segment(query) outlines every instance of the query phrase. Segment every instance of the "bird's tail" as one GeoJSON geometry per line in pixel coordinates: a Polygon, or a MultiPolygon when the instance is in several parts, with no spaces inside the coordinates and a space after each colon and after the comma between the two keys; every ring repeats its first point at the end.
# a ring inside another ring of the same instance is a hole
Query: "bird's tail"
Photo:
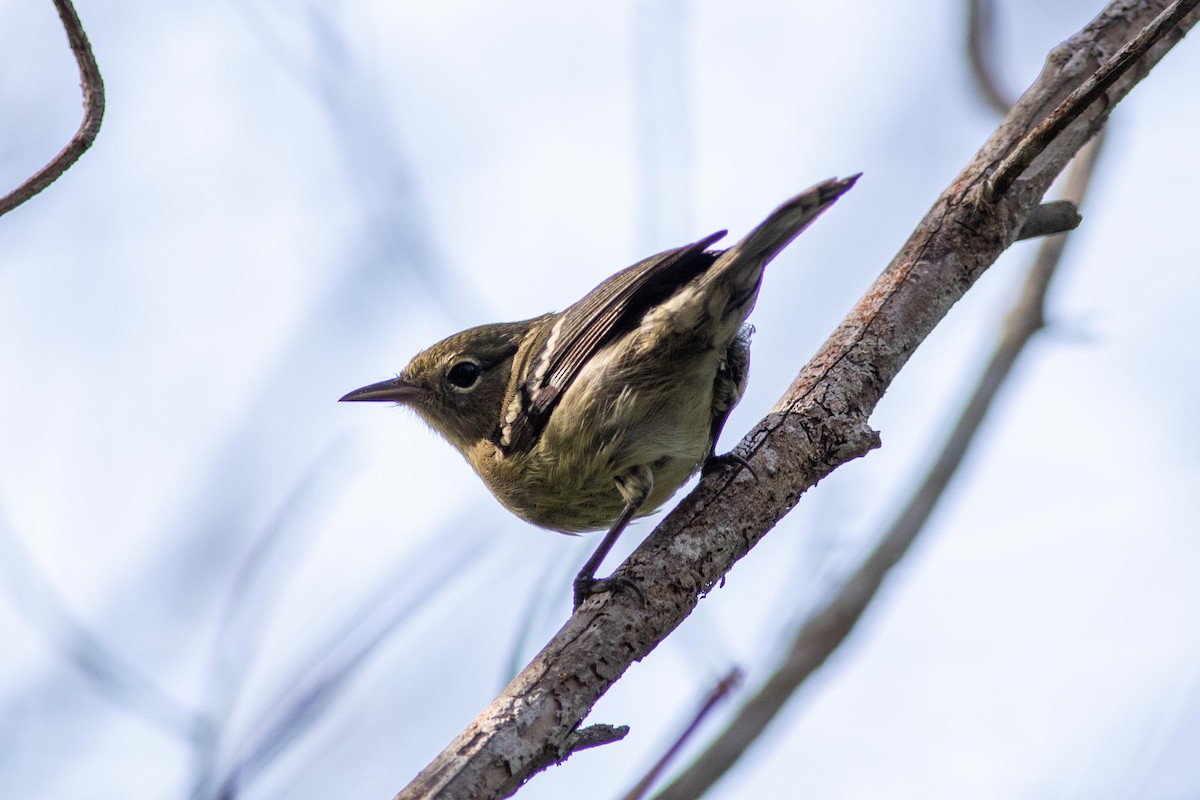
{"type": "MultiPolygon", "coordinates": [[[[856,183],[861,173],[845,179],[831,179],[813,186],[784,203],[739,242],[721,254],[704,276],[705,281],[729,280],[732,297],[749,301],[742,315],[749,314],[764,267],[827,208],[856,183]]],[[[737,299],[731,304],[737,306],[737,299]]]]}

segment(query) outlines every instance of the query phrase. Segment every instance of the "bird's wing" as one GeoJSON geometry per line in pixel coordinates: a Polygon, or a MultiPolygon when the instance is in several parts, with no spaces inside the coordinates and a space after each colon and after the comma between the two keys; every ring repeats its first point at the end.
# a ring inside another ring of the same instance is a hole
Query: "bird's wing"
{"type": "Polygon", "coordinates": [[[717,254],[705,251],[726,234],[720,231],[691,244],[659,253],[615,274],[561,314],[537,353],[532,355],[529,374],[512,398],[499,427],[497,444],[507,453],[526,451],[532,446],[558,400],[588,361],[598,350],[615,337],[637,325],[645,313],[712,265],[717,254]]]}

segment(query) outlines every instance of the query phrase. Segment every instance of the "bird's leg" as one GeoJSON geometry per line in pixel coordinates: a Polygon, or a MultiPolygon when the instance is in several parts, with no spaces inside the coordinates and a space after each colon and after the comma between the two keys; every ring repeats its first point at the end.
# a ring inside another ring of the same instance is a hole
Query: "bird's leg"
{"type": "Polygon", "coordinates": [[[702,475],[706,476],[723,468],[740,467],[748,471],[757,482],[758,476],[748,460],[732,451],[719,455],[715,451],[717,442],[730,413],[744,392],[749,368],[749,341],[753,331],[752,326],[744,325],[728,348],[721,366],[716,375],[713,387],[713,403],[710,433],[710,451],[701,468],[702,475]]]}
{"type": "Polygon", "coordinates": [[[624,501],[621,513],[593,553],[585,563],[574,580],[574,605],[576,609],[591,595],[606,591],[628,589],[635,593],[640,600],[645,600],[639,589],[628,578],[616,577],[597,579],[595,575],[601,564],[637,511],[650,495],[654,484],[653,473],[649,466],[640,465],[617,477],[616,483],[624,501]]]}

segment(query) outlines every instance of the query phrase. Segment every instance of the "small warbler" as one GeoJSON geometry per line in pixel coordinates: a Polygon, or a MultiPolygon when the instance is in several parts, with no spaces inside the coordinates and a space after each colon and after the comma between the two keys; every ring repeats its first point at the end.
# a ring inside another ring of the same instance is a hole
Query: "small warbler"
{"type": "MultiPolygon", "coordinates": [[[[608,533],[574,580],[575,606],[595,592],[633,585],[622,579],[597,580],[594,573],[631,519],[652,513],[705,463],[713,463],[716,440],[730,412],[744,392],[749,364],[749,326],[742,326],[756,300],[764,267],[825,209],[855,183],[858,177],[822,182],[783,204],[737,244],[725,251],[709,249],[726,231],[650,257],[612,276],[566,310],[518,322],[483,325],[452,335],[418,354],[396,378],[356,389],[341,401],[390,401],[408,406],[461,453],[500,502],[525,521],[562,533],[608,528],[608,533]]],[[[745,463],[734,455],[722,460],[745,463]]]]}

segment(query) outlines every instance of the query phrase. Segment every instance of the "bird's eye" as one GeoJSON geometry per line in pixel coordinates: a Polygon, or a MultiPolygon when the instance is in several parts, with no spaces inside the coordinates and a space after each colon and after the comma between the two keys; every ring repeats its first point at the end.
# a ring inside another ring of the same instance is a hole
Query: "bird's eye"
{"type": "Polygon", "coordinates": [[[464,360],[454,364],[447,373],[447,380],[453,386],[459,389],[469,389],[475,385],[482,372],[482,367],[477,362],[464,360]]]}

